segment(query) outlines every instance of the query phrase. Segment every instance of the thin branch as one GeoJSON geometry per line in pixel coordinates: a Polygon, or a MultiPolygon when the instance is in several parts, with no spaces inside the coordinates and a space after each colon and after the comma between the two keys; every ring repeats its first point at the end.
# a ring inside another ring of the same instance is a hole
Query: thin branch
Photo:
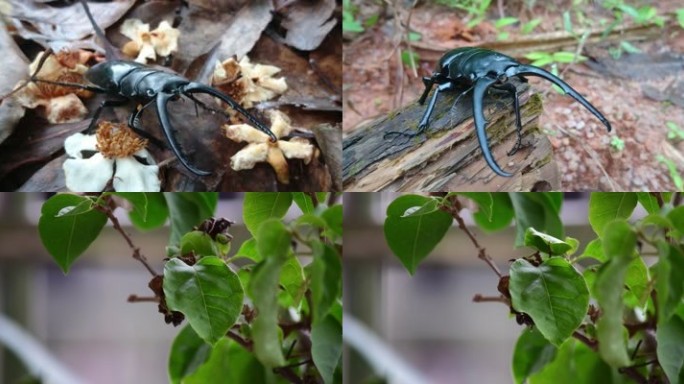
{"type": "Polygon", "coordinates": [[[314,206],[315,207],[313,208],[318,207],[319,203],[317,196],[315,192],[308,192],[307,194],[309,195],[311,199],[314,206]]]}
{"type": "Polygon", "coordinates": [[[460,212],[463,208],[460,202],[456,196],[452,196],[449,198],[452,203],[454,209],[450,209],[449,212],[456,220],[460,229],[465,232],[470,239],[473,244],[478,250],[478,258],[486,262],[489,266],[497,275],[500,279],[503,276],[491,257],[487,253],[485,249],[479,243],[472,232],[468,229],[463,219],[460,215],[460,212]]]}
{"type": "Polygon", "coordinates": [[[573,337],[586,345],[593,350],[596,351],[598,350],[598,342],[594,340],[589,339],[586,335],[582,334],[578,331],[574,331],[572,335],[573,337]]]}
{"type": "Polygon", "coordinates": [[[133,252],[133,258],[140,261],[150,273],[153,277],[158,275],[154,270],[148,263],[146,258],[140,251],[139,247],[136,247],[131,238],[121,226],[119,222],[117,217],[114,215],[113,210],[111,205],[112,201],[110,197],[105,198],[106,206],[96,205],[96,208],[105,214],[109,219],[111,221],[114,228],[116,230],[122,235],[133,252]]]}
{"type": "Polygon", "coordinates": [[[507,305],[511,305],[508,299],[504,296],[503,295],[499,296],[484,296],[480,294],[476,294],[473,298],[473,302],[499,302],[503,303],[507,305]]]}
{"type": "Polygon", "coordinates": [[[135,302],[154,302],[158,303],[159,302],[159,298],[155,296],[151,296],[143,297],[132,294],[128,297],[127,301],[132,303],[135,302]]]}

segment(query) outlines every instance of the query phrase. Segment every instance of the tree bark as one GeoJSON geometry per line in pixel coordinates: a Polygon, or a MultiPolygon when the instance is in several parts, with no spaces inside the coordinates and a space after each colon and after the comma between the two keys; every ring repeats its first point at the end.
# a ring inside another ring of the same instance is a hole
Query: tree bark
{"type": "Polygon", "coordinates": [[[409,139],[405,136],[394,135],[384,140],[385,133],[394,131],[405,132],[415,132],[426,107],[414,102],[371,122],[349,134],[343,141],[344,160],[343,165],[343,182],[345,191],[520,191],[559,190],[560,180],[557,166],[554,161],[550,142],[537,125],[542,109],[541,97],[536,94],[531,95],[527,83],[516,83],[521,109],[523,147],[510,157],[506,153],[514,146],[516,139],[515,114],[513,113],[512,100],[507,93],[494,90],[484,100],[489,146],[495,159],[504,170],[515,175],[509,178],[497,176],[485,162],[477,140],[472,113],[472,91],[463,96],[454,104],[460,92],[446,92],[439,96],[426,133],[409,139]]]}

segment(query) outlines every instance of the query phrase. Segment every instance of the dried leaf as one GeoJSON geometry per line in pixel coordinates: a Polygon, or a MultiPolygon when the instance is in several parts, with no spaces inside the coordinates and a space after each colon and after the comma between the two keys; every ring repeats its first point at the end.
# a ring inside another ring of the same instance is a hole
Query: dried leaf
{"type": "Polygon", "coordinates": [[[301,50],[310,51],[316,49],[336,24],[337,20],[331,18],[336,5],[334,0],[321,0],[314,2],[298,2],[290,8],[283,25],[288,31],[285,38],[285,42],[289,45],[301,50]]]}

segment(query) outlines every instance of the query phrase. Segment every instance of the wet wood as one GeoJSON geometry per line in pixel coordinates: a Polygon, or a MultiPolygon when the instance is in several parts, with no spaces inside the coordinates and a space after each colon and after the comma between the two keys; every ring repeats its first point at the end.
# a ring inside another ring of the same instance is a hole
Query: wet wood
{"type": "Polygon", "coordinates": [[[538,119],[542,110],[541,96],[531,95],[526,84],[518,84],[523,130],[523,147],[513,156],[506,155],[516,141],[514,116],[511,99],[504,93],[492,93],[485,99],[485,117],[489,123],[487,129],[491,149],[494,157],[504,170],[515,174],[509,178],[497,176],[485,162],[476,137],[472,113],[472,99],[470,94],[461,98],[458,103],[452,107],[459,92],[440,94],[427,134],[409,139],[396,135],[384,140],[384,133],[394,131],[414,132],[426,107],[413,103],[360,127],[347,136],[343,142],[343,183],[345,191],[513,191],[558,190],[561,184],[557,166],[553,159],[551,143],[538,127],[538,119]]]}

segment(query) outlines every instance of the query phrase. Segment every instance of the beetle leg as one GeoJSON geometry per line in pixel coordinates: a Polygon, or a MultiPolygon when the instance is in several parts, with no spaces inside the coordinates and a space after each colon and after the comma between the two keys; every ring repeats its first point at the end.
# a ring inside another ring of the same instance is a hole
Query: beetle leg
{"type": "Polygon", "coordinates": [[[611,126],[608,120],[590,103],[580,94],[564,81],[546,70],[534,66],[526,65],[518,65],[520,66],[510,68],[506,71],[512,70],[512,75],[531,75],[541,77],[552,82],[561,88],[564,92],[572,97],[596,116],[607,128],[610,133],[611,129],[611,126]]]}
{"type": "Polygon", "coordinates": [[[440,92],[453,89],[454,85],[452,82],[446,82],[439,85],[433,95],[424,113],[420,123],[418,131],[415,135],[418,135],[426,131],[429,125],[429,119],[433,111],[436,104],[437,97],[440,92]]]}
{"type": "Polygon", "coordinates": [[[509,82],[498,85],[494,85],[495,88],[505,90],[510,94],[513,99],[513,103],[516,119],[516,130],[517,138],[516,142],[511,150],[506,155],[511,156],[517,152],[521,148],[522,130],[521,117],[520,112],[519,99],[518,99],[516,86],[509,82]]]}
{"type": "Polygon", "coordinates": [[[136,108],[130,116],[129,115],[128,125],[136,134],[149,140],[153,144],[159,148],[166,149],[167,147],[164,143],[143,129],[141,125],[141,118],[143,111],[155,102],[155,98],[153,98],[140,108],[136,108]]]}
{"type": "Polygon", "coordinates": [[[492,156],[489,146],[486,131],[486,123],[483,111],[483,102],[487,89],[498,80],[494,78],[485,77],[477,80],[474,85],[473,104],[473,114],[476,130],[477,138],[485,160],[492,170],[497,174],[504,177],[509,177],[513,174],[504,171],[501,169],[492,156]]]}
{"type": "Polygon", "coordinates": [[[122,99],[120,100],[104,100],[99,106],[94,113],[91,121],[88,127],[85,131],[86,133],[90,133],[94,131],[102,111],[106,107],[113,107],[120,106],[124,105],[128,103],[128,99],[122,99]]]}
{"type": "Polygon", "coordinates": [[[422,79],[425,86],[425,89],[418,102],[421,105],[423,105],[428,95],[434,84],[434,80],[433,77],[423,77],[422,79]]]}
{"type": "Polygon", "coordinates": [[[249,122],[256,128],[269,136],[272,142],[278,141],[278,139],[273,132],[255,117],[244,109],[237,101],[213,88],[206,85],[194,82],[192,82],[182,88],[181,93],[185,94],[188,93],[204,93],[218,98],[227,103],[230,107],[246,117],[249,122]]]}
{"type": "Polygon", "coordinates": [[[169,100],[176,96],[173,94],[161,92],[156,96],[156,109],[159,120],[162,127],[162,131],[172,150],[183,166],[193,173],[200,176],[206,176],[212,173],[205,171],[196,168],[189,164],[181,152],[180,147],[171,130],[171,124],[167,112],[167,104],[169,100]]]}

